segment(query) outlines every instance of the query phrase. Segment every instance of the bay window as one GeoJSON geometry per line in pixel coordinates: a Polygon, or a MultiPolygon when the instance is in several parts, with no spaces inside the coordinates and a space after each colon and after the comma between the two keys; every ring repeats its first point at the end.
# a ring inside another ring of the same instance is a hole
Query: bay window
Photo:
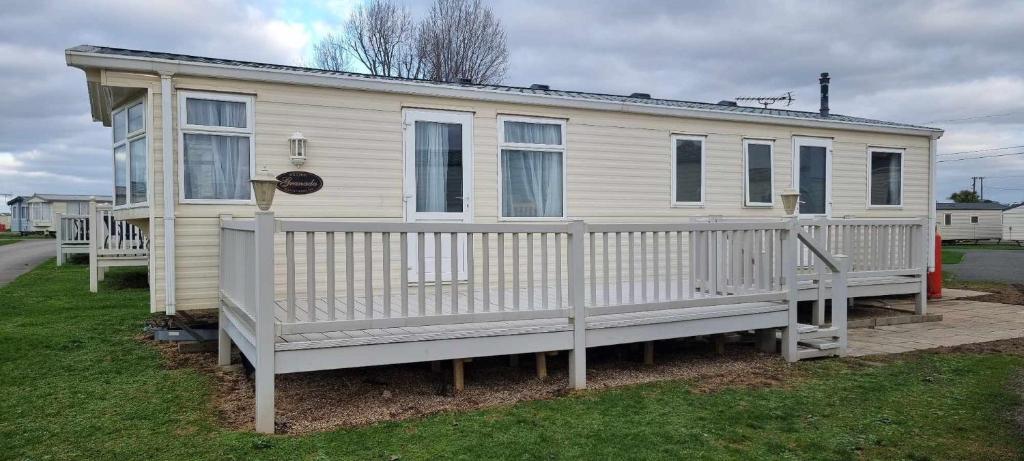
{"type": "Polygon", "coordinates": [[[773,205],[773,142],[769,140],[760,140],[748,139],[743,142],[744,150],[745,176],[745,206],[764,206],[769,207],[773,205]]]}
{"type": "Polygon", "coordinates": [[[501,216],[505,218],[565,218],[565,124],[564,120],[515,117],[499,117],[499,128],[501,216]]]}
{"type": "Polygon", "coordinates": [[[123,207],[145,204],[147,199],[148,180],[147,176],[148,158],[144,101],[138,100],[116,109],[112,114],[114,171],[114,206],[123,207]]]}
{"type": "Polygon", "coordinates": [[[902,189],[903,151],[899,149],[869,149],[869,169],[868,186],[870,198],[869,205],[876,207],[896,207],[902,205],[902,189]]]}
{"type": "Polygon", "coordinates": [[[180,143],[182,147],[181,166],[181,201],[185,203],[249,203],[251,199],[250,180],[253,174],[254,161],[252,97],[247,96],[181,91],[179,95],[179,109],[180,143]]]}
{"type": "Polygon", "coordinates": [[[674,135],[671,137],[672,149],[672,184],[673,204],[681,206],[702,206],[704,199],[704,167],[705,145],[706,138],[702,136],[674,135]]]}

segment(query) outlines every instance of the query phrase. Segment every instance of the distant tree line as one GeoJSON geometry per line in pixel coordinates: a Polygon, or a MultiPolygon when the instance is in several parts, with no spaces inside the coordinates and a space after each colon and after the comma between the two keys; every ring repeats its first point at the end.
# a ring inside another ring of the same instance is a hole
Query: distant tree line
{"type": "Polygon", "coordinates": [[[426,17],[416,21],[407,7],[392,0],[372,0],[367,4],[357,7],[340,32],[327,35],[314,44],[312,66],[329,70],[355,70],[357,66],[364,67],[371,75],[413,78],[450,82],[468,79],[475,83],[494,84],[502,82],[507,72],[509,52],[503,27],[492,11],[478,0],[435,0],[426,17]]]}

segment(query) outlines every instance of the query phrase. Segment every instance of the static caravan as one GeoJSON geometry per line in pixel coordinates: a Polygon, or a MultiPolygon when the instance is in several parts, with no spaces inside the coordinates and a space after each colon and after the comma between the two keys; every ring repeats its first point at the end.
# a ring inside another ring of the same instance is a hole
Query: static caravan
{"type": "Polygon", "coordinates": [[[968,240],[974,241],[989,240],[998,240],[1002,238],[1004,205],[997,203],[986,202],[984,203],[937,203],[936,207],[939,218],[938,229],[943,241],[968,240]]]}
{"type": "Polygon", "coordinates": [[[18,196],[7,202],[12,211],[12,232],[28,233],[33,232],[54,233],[56,229],[59,215],[63,214],[85,216],[88,212],[90,200],[94,200],[100,203],[110,203],[110,196],[75,195],[61,194],[36,194],[29,196],[18,196]]]}
{"type": "Polygon", "coordinates": [[[392,363],[452,359],[459,371],[465,357],[567,350],[573,387],[584,387],[586,347],[753,330],[766,350],[780,346],[788,360],[846,353],[845,309],[835,309],[826,325],[825,301],[844,307],[848,297],[911,293],[924,313],[924,276],[930,263],[936,144],[940,129],[833,114],[827,104],[828,75],[822,74],[821,110],[808,112],[661,99],[640,92],[624,96],[554,89],[542,84],[520,87],[412,80],[260,63],[80,45],[66,51],[67,64],[85,72],[93,119],[111,128],[115,187],[114,214],[149,232],[152,311],[220,308],[222,361],[233,343],[257,366],[257,430],[273,431],[273,375],[280,373],[392,363]],[[797,302],[812,301],[815,324],[796,324],[797,302]]]}
{"type": "Polygon", "coordinates": [[[1023,203],[1005,209],[1002,213],[1002,240],[1020,243],[1024,243],[1024,208],[1023,203]]]}

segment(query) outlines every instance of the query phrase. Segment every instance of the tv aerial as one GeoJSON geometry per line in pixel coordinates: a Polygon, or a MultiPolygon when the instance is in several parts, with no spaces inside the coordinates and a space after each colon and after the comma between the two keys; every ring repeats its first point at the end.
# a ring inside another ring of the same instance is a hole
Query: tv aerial
{"type": "Polygon", "coordinates": [[[779,96],[763,97],[739,97],[735,98],[735,101],[751,101],[761,105],[766,109],[771,105],[782,102],[785,103],[783,107],[789,107],[795,99],[792,95],[792,91],[788,91],[784,94],[779,96]]]}

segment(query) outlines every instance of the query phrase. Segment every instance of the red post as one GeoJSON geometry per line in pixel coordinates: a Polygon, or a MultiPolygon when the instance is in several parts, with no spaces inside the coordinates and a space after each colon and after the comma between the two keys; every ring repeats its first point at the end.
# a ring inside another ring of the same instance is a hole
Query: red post
{"type": "Polygon", "coordinates": [[[935,255],[935,271],[928,273],[927,288],[927,295],[928,299],[940,299],[942,296],[942,244],[941,235],[936,228],[934,253],[935,255]]]}

